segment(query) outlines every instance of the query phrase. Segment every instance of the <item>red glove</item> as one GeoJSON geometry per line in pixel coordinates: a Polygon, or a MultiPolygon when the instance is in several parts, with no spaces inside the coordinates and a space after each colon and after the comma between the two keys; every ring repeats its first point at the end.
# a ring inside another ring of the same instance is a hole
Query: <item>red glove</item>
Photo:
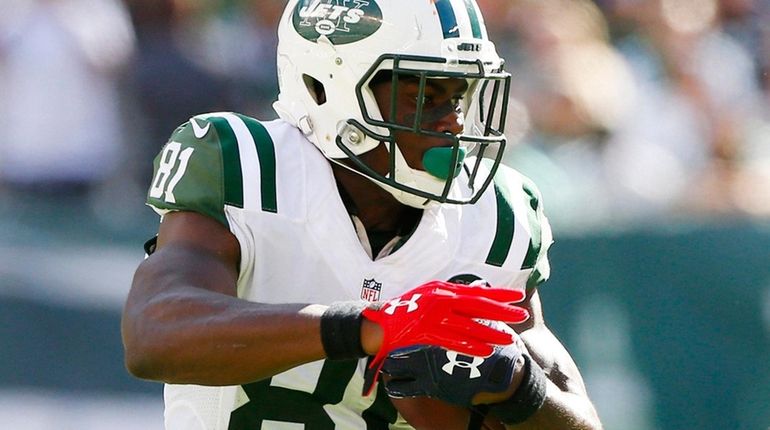
{"type": "Polygon", "coordinates": [[[364,392],[365,396],[370,393],[383,362],[391,351],[411,345],[432,345],[446,348],[462,354],[477,356],[488,356],[493,353],[494,345],[507,345],[516,341],[512,334],[494,329],[473,319],[484,319],[517,324],[526,321],[530,315],[526,309],[508,304],[522,301],[525,297],[525,292],[517,290],[471,286],[439,281],[431,281],[386,302],[375,303],[363,310],[363,317],[381,325],[383,333],[383,340],[377,354],[369,365],[364,392]]]}

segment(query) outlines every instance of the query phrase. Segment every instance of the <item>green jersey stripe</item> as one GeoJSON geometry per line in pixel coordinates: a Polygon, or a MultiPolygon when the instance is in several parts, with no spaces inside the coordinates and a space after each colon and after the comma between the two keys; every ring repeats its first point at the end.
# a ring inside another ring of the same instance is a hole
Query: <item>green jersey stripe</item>
{"type": "MultiPolygon", "coordinates": [[[[301,428],[330,429],[335,428],[335,423],[324,408],[327,405],[335,405],[342,402],[348,384],[356,372],[358,364],[358,360],[325,360],[319,375],[315,390],[311,393],[271,384],[271,378],[243,385],[242,388],[249,400],[231,413],[228,430],[248,430],[261,428],[264,421],[292,423],[299,424],[301,428]]],[[[387,428],[387,423],[381,423],[380,428],[387,428]]],[[[391,415],[396,415],[394,409],[391,415]]]]}
{"type": "Polygon", "coordinates": [[[528,291],[538,286],[542,283],[548,278],[536,267],[533,272],[529,277],[526,284],[526,288],[528,291]]]}
{"type": "Polygon", "coordinates": [[[522,265],[522,269],[529,269],[534,267],[537,262],[539,256],[541,245],[541,238],[540,225],[538,219],[537,214],[534,210],[529,212],[528,213],[528,220],[530,228],[530,233],[531,237],[529,247],[522,265]]]}
{"type": "Polygon", "coordinates": [[[514,236],[514,215],[511,206],[507,201],[501,189],[495,184],[495,192],[497,207],[497,224],[495,236],[490,250],[485,263],[495,266],[501,267],[504,263],[508,255],[514,236]]]}
{"type": "Polygon", "coordinates": [[[270,135],[261,123],[248,117],[238,114],[236,114],[245,124],[254,139],[260,166],[260,178],[261,206],[263,211],[274,213],[278,212],[277,201],[276,168],[276,159],[274,143],[270,135]]]}
{"type": "Polygon", "coordinates": [[[525,186],[524,190],[529,199],[526,206],[527,210],[527,218],[530,229],[530,240],[528,250],[524,260],[522,268],[527,269],[533,268],[537,263],[541,249],[541,241],[542,237],[541,232],[541,223],[539,211],[539,199],[529,187],[525,186]]]}
{"type": "Polygon", "coordinates": [[[236,207],[243,208],[243,193],[242,174],[239,150],[235,134],[225,118],[217,117],[213,117],[206,118],[214,127],[217,133],[222,152],[224,191],[224,203],[236,207]]]}

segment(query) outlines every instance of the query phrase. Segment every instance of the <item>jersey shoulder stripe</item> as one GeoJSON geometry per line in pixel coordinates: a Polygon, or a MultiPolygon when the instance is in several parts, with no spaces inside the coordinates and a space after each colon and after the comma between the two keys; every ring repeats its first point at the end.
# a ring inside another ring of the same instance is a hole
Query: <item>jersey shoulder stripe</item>
{"type": "Polygon", "coordinates": [[[259,121],[241,115],[226,112],[199,115],[192,118],[175,131],[154,162],[155,172],[146,203],[161,215],[171,211],[194,211],[211,217],[228,226],[225,207],[245,208],[250,197],[244,195],[244,180],[260,182],[262,210],[277,213],[275,177],[276,173],[273,141],[259,121]],[[254,158],[256,162],[248,162],[248,158],[254,158]]]}
{"type": "MultiPolygon", "coordinates": [[[[224,199],[224,204],[230,205],[241,208],[243,207],[243,190],[242,179],[243,175],[240,160],[240,154],[238,140],[233,129],[224,117],[209,117],[208,119],[214,126],[221,150],[224,199]]],[[[190,120],[196,122],[196,117],[190,120]]]]}
{"type": "Polygon", "coordinates": [[[522,177],[522,189],[527,206],[527,219],[530,229],[530,243],[522,268],[527,269],[534,268],[541,251],[542,243],[541,219],[542,209],[540,203],[540,196],[538,191],[533,182],[526,177],[522,177]]]}
{"type": "Polygon", "coordinates": [[[495,235],[487,257],[486,263],[494,266],[501,267],[505,264],[512,247],[517,243],[524,245],[518,238],[526,238],[526,252],[520,265],[520,270],[532,270],[532,274],[529,278],[528,283],[529,288],[537,286],[546,280],[550,274],[550,268],[547,253],[552,241],[551,229],[543,210],[540,192],[532,181],[509,167],[501,165],[494,179],[494,191],[496,196],[497,212],[497,225],[495,235]],[[516,226],[527,231],[516,231],[516,226]]]}
{"type": "Polygon", "coordinates": [[[260,174],[261,206],[263,211],[277,213],[278,209],[277,202],[276,171],[276,157],[274,143],[269,133],[262,123],[252,118],[237,114],[237,117],[243,121],[250,133],[256,147],[260,170],[260,174]]]}
{"type": "Polygon", "coordinates": [[[515,225],[513,210],[499,186],[495,183],[494,190],[496,198],[497,218],[496,231],[492,245],[486,259],[486,264],[501,267],[504,263],[509,253],[511,245],[513,241],[515,225]]]}

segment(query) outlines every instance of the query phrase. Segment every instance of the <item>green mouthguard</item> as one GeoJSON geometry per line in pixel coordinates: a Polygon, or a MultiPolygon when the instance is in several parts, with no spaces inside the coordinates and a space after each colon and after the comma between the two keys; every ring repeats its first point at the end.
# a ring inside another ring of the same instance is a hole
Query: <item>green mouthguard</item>
{"type": "MultiPolygon", "coordinates": [[[[423,162],[426,171],[437,178],[444,180],[448,179],[448,174],[450,173],[450,169],[453,157],[453,152],[454,148],[450,147],[437,147],[429,149],[424,155],[423,162]]],[[[452,172],[453,178],[458,176],[462,168],[463,162],[467,154],[466,148],[459,147],[458,152],[457,161],[452,172]]]]}

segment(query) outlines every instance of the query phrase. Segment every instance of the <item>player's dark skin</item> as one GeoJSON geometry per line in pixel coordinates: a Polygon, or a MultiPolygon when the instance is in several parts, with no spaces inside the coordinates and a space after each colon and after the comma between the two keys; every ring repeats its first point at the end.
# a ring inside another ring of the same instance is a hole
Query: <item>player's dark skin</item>
{"type": "MultiPolygon", "coordinates": [[[[157,250],[137,268],[123,314],[122,327],[126,365],[131,373],[141,378],[179,384],[218,385],[238,385],[266,378],[305,363],[322,359],[325,355],[320,338],[320,317],[327,306],[315,304],[261,304],[238,299],[236,286],[240,257],[240,246],[234,235],[223,225],[214,219],[192,212],[172,212],[164,217],[158,232],[157,250]]],[[[544,324],[538,294],[534,291],[523,305],[530,311],[531,319],[513,329],[520,333],[531,355],[549,375],[548,397],[544,406],[524,424],[514,427],[518,429],[597,429],[600,425],[576,366],[567,352],[544,324]]],[[[407,208],[376,184],[338,166],[332,165],[336,178],[356,205],[360,219],[367,229],[394,230],[401,222],[407,208]]],[[[396,137],[405,158],[412,168],[422,168],[422,156],[430,147],[448,144],[443,139],[430,139],[402,133],[396,137]]],[[[442,106],[462,95],[467,82],[457,79],[434,80],[425,91],[434,106],[442,106]]],[[[403,82],[397,98],[399,121],[406,122],[415,109],[414,82],[403,82]]],[[[364,352],[374,356],[380,346],[382,334],[377,324],[365,320],[360,331],[364,352]]],[[[456,134],[463,130],[460,112],[452,110],[428,125],[436,130],[456,134]]],[[[383,147],[365,154],[364,160],[383,174],[387,170],[388,154],[383,147]]],[[[501,401],[513,393],[522,377],[518,371],[507,393],[482,393],[473,400],[484,403],[501,401]]],[[[373,90],[382,112],[389,112],[391,82],[387,81],[376,85],[373,90]]]]}

